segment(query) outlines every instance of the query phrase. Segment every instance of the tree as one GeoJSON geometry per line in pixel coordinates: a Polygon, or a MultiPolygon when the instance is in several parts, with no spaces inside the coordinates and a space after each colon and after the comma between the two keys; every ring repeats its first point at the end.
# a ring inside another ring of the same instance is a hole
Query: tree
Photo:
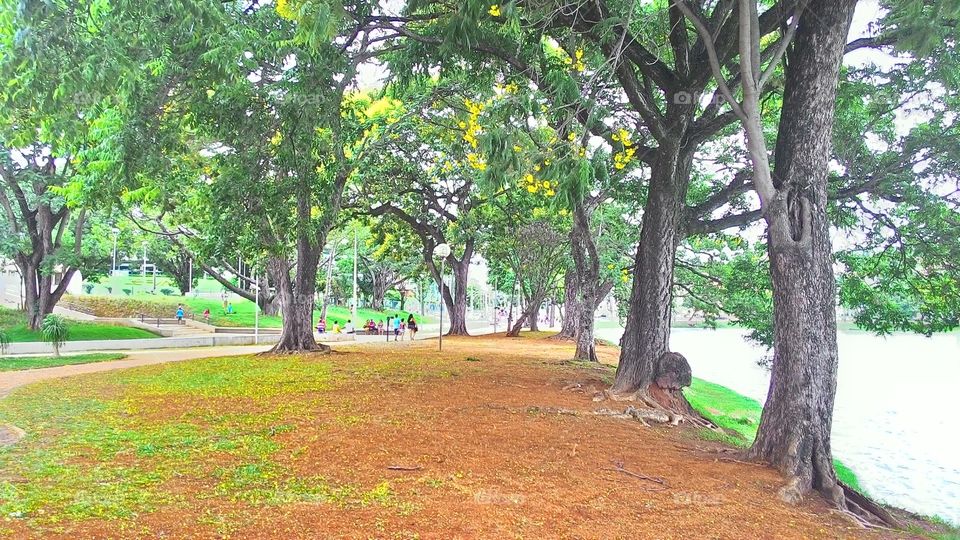
{"type": "Polygon", "coordinates": [[[772,381],[756,439],[749,453],[755,458],[769,462],[790,479],[780,495],[793,502],[815,488],[841,508],[849,507],[865,517],[881,516],[888,524],[897,524],[875,504],[866,508],[846,498],[833,469],[830,441],[836,385],[837,353],[833,261],[827,212],[827,180],[839,69],[856,1],[830,2],[816,0],[793,13],[781,47],[764,68],[759,53],[757,4],[751,0],[740,0],[738,8],[740,23],[739,58],[743,98],[737,101],[726,84],[711,35],[702,20],[682,3],[684,14],[694,22],[711,56],[711,68],[726,101],[744,125],[756,189],[767,226],[773,292],[774,350],[772,381]],[[776,147],[776,168],[771,170],[761,118],[760,93],[795,33],[787,64],[784,99],[776,147]]]}
{"type": "Polygon", "coordinates": [[[5,211],[6,227],[12,235],[2,243],[6,252],[14,261],[23,279],[24,301],[30,329],[38,329],[46,316],[51,314],[56,304],[66,291],[67,286],[80,265],[82,256],[82,240],[87,224],[87,215],[84,209],[71,209],[64,198],[55,193],[66,184],[71,173],[66,161],[49,154],[42,145],[36,144],[29,150],[12,150],[0,146],[0,178],[4,182],[0,192],[0,203],[5,211]]]}
{"type": "Polygon", "coordinates": [[[559,286],[559,280],[568,256],[566,239],[551,221],[544,219],[537,219],[497,234],[487,249],[490,257],[508,266],[515,277],[523,306],[518,316],[508,330],[507,337],[516,337],[527,322],[538,317],[540,309],[548,295],[559,286]]]}
{"type": "MultiPolygon", "coordinates": [[[[615,170],[628,171],[643,165],[650,167],[649,184],[642,188],[633,177],[624,174],[621,193],[642,193],[643,219],[632,272],[634,278],[614,392],[628,393],[645,388],[653,381],[656,362],[668,350],[675,256],[684,229],[697,227],[701,213],[687,214],[686,205],[694,158],[699,147],[736,121],[736,116],[722,109],[722,100],[712,99],[709,105],[701,106],[701,97],[713,89],[706,52],[691,36],[677,4],[648,3],[631,9],[603,1],[571,5],[520,1],[490,14],[481,2],[472,1],[452,10],[440,2],[423,2],[422,16],[380,21],[381,27],[395,29],[418,44],[398,67],[429,69],[429,46],[443,45],[439,65],[455,71],[450,53],[455,45],[463,60],[484,68],[491,59],[510,77],[522,77],[541,91],[558,124],[578,123],[584,132],[608,142],[615,170]],[[621,131],[610,126],[625,126],[629,147],[613,137],[621,131]],[[560,44],[551,50],[550,41],[560,44]],[[528,31],[507,31],[513,27],[528,31]]],[[[731,3],[720,2],[709,16],[721,64],[735,66],[737,18],[730,16],[731,3]]],[[[775,38],[796,0],[781,0],[761,16],[759,35],[774,36],[764,54],[770,56],[782,41],[775,38]]],[[[743,191],[736,186],[726,189],[720,187],[697,208],[708,213],[711,206],[743,191]]]]}
{"type": "MultiPolygon", "coordinates": [[[[137,175],[127,175],[125,189],[155,203],[155,219],[167,219],[172,235],[243,240],[251,263],[273,277],[283,316],[283,335],[273,351],[290,352],[322,348],[313,340],[312,319],[318,265],[327,235],[336,222],[346,184],[388,121],[403,115],[388,101],[371,108],[377,99],[350,91],[359,66],[376,55],[380,44],[363,25],[363,15],[376,8],[374,2],[352,4],[279,4],[275,6],[220,4],[208,6],[210,18],[183,24],[201,24],[217,42],[195,41],[160,60],[141,98],[153,106],[140,108],[125,123],[120,150],[137,175]],[[133,140],[158,140],[155,151],[143,153],[128,142],[133,140]],[[182,207],[169,204],[163,194],[177,194],[189,203],[182,207]],[[164,182],[171,176],[178,182],[164,182]]],[[[116,145],[116,141],[103,139],[104,146],[116,145]]],[[[167,51],[161,41],[156,54],[167,51]]],[[[242,278],[236,289],[247,288],[242,278]]]]}
{"type": "Polygon", "coordinates": [[[422,100],[430,105],[419,120],[408,123],[392,137],[376,168],[367,169],[365,180],[358,182],[358,198],[375,202],[367,208],[372,217],[388,216],[419,237],[424,264],[439,288],[450,319],[449,335],[467,335],[466,316],[469,266],[477,248],[478,237],[484,228],[483,206],[498,194],[484,191],[478,181],[478,175],[486,169],[486,164],[479,161],[470,141],[465,141],[456,134],[464,131],[464,126],[482,110],[483,104],[450,89],[417,84],[404,91],[405,100],[422,100]],[[440,275],[440,269],[433,256],[434,247],[446,243],[453,249],[444,260],[453,277],[453,292],[440,275]]]}

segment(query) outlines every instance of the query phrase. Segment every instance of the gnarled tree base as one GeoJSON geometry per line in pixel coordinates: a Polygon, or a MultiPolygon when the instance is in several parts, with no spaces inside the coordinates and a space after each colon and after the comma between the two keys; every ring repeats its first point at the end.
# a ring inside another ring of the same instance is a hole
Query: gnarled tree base
{"type": "Polygon", "coordinates": [[[324,353],[329,353],[333,350],[330,346],[316,342],[311,336],[309,339],[287,339],[281,336],[281,340],[270,349],[263,354],[273,355],[278,354],[324,353]]]}

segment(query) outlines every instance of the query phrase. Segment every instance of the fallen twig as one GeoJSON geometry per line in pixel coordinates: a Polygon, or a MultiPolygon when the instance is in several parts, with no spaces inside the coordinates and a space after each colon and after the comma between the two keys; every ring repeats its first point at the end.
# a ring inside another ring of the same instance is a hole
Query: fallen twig
{"type": "Polygon", "coordinates": [[[389,470],[400,471],[417,471],[422,470],[423,467],[419,465],[413,466],[408,466],[392,465],[385,467],[389,470]]]}
{"type": "Polygon", "coordinates": [[[621,473],[638,479],[656,483],[664,487],[661,489],[656,489],[652,491],[661,491],[669,488],[669,486],[664,478],[660,477],[654,477],[638,473],[636,473],[626,469],[621,462],[614,462],[614,467],[608,467],[603,470],[607,470],[621,473]]]}

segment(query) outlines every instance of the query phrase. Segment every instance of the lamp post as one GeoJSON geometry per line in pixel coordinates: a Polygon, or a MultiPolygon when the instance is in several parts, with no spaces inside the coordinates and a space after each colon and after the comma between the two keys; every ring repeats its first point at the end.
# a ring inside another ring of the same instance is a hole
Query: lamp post
{"type": "Polygon", "coordinates": [[[117,270],[117,248],[118,236],[120,231],[117,227],[112,229],[113,237],[113,258],[111,276],[115,275],[117,270]]]}
{"type": "Polygon", "coordinates": [[[260,287],[259,282],[256,275],[254,275],[255,300],[254,311],[255,309],[255,345],[259,345],[259,314],[260,310],[259,303],[259,297],[260,287]]]}
{"type": "Polygon", "coordinates": [[[353,281],[353,300],[352,315],[353,319],[352,321],[355,328],[358,320],[358,250],[358,233],[356,228],[354,228],[354,234],[353,281]]]}
{"type": "Polygon", "coordinates": [[[143,254],[142,277],[142,281],[144,284],[145,289],[146,287],[146,276],[147,254],[147,243],[145,240],[142,244],[143,254]]]}
{"type": "Polygon", "coordinates": [[[436,246],[433,251],[433,255],[441,258],[440,281],[439,287],[440,295],[440,325],[439,350],[442,351],[443,323],[443,309],[444,303],[443,292],[444,282],[445,258],[450,255],[451,249],[449,245],[445,243],[436,246]]]}

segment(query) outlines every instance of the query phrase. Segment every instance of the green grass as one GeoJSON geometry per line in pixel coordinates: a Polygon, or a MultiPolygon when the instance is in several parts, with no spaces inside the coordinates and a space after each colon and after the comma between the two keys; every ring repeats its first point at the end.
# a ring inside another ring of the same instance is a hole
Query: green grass
{"type": "MultiPolygon", "coordinates": [[[[117,296],[83,295],[65,297],[65,301],[85,308],[100,316],[109,317],[126,317],[135,316],[142,313],[152,317],[174,317],[178,303],[187,306],[187,312],[200,320],[204,310],[210,309],[210,323],[216,326],[229,327],[253,327],[255,323],[255,303],[238,297],[231,300],[233,307],[233,313],[225,314],[221,299],[155,295],[149,294],[135,294],[130,296],[117,296]]],[[[400,315],[406,319],[410,312],[398,310],[382,312],[362,308],[357,311],[360,323],[369,319],[385,321],[387,316],[400,315]]],[[[348,319],[352,319],[352,312],[347,308],[336,306],[328,306],[327,317],[330,324],[337,323],[343,325],[348,319]]],[[[266,316],[261,314],[259,324],[265,328],[278,328],[282,326],[282,319],[278,316],[266,316]]],[[[421,323],[430,322],[430,318],[424,318],[417,314],[413,314],[421,323]]],[[[320,309],[314,311],[314,321],[319,320],[320,309]]]]}
{"type": "MultiPolygon", "coordinates": [[[[684,394],[691,406],[703,416],[724,430],[728,434],[720,434],[706,429],[700,434],[707,439],[716,440],[739,447],[748,447],[755,439],[763,407],[758,401],[735,392],[721,385],[694,378],[690,387],[684,389],[684,394]]],[[[838,479],[859,492],[865,493],[853,471],[835,458],[834,466],[838,479]]]]}
{"type": "MultiPolygon", "coordinates": [[[[20,389],[0,402],[0,424],[8,422],[24,429],[30,435],[15,446],[0,449],[0,516],[29,520],[31,527],[54,530],[65,520],[132,520],[163,505],[215,499],[228,505],[329,504],[352,508],[374,505],[396,506],[393,489],[385,480],[366,484],[337,482],[321,476],[302,472],[302,442],[288,442],[303,430],[315,438],[352,408],[340,398],[331,401],[326,394],[340,381],[355,381],[358,375],[326,358],[237,356],[164,364],[50,381],[20,389]],[[200,491],[187,496],[169,486],[186,483],[200,491]]],[[[409,371],[409,363],[397,363],[397,367],[409,371]]],[[[380,366],[390,374],[391,365],[380,366]]]]}
{"type": "Polygon", "coordinates": [[[70,365],[91,363],[123,359],[126,355],[114,353],[93,353],[89,354],[85,354],[55,357],[53,356],[31,357],[0,357],[0,372],[9,371],[13,371],[70,365]]]}
{"type": "MultiPolygon", "coordinates": [[[[69,332],[68,341],[108,340],[154,338],[159,336],[144,329],[115,325],[76,321],[70,320],[68,324],[69,332]]],[[[0,307],[0,327],[6,331],[11,343],[22,342],[38,342],[42,341],[40,332],[30,330],[26,322],[26,315],[22,312],[0,307]]]]}

